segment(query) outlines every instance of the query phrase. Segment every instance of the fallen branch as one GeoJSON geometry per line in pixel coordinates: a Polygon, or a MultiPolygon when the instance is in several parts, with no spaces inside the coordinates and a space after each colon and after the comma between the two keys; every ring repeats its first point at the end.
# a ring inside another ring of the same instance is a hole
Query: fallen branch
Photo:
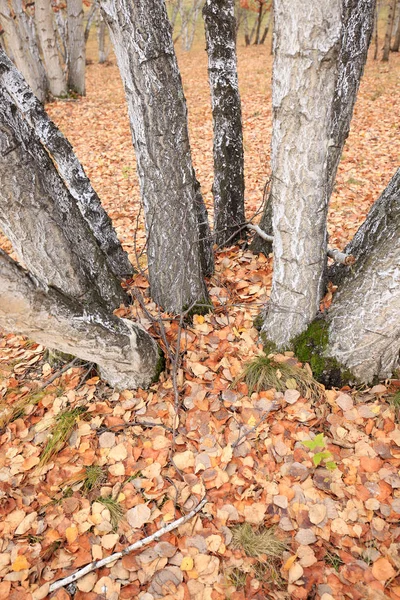
{"type": "Polygon", "coordinates": [[[163,536],[164,534],[169,532],[184,524],[188,521],[203,508],[207,501],[205,496],[196,507],[186,515],[174,521],[158,530],[151,535],[128,546],[124,550],[115,553],[103,559],[92,562],[69,576],[54,582],[49,586],[49,594],[59,589],[76,581],[87,574],[106,565],[111,563],[136,550],[140,549],[163,536]]]}
{"type": "Polygon", "coordinates": [[[339,250],[331,248],[328,248],[327,255],[331,258],[336,262],[348,266],[353,265],[356,261],[354,256],[353,255],[349,255],[339,251],[339,250]]]}
{"type": "MultiPolygon", "coordinates": [[[[328,248],[327,252],[327,256],[331,258],[336,262],[348,266],[355,264],[355,256],[346,254],[336,249],[332,248],[328,248]]],[[[263,239],[271,243],[273,242],[273,236],[267,234],[258,226],[247,222],[247,228],[254,231],[263,239]]]]}
{"type": "Polygon", "coordinates": [[[254,225],[248,222],[247,227],[248,229],[253,230],[263,239],[267,241],[272,243],[273,241],[273,236],[266,234],[258,225],[254,225]]]}

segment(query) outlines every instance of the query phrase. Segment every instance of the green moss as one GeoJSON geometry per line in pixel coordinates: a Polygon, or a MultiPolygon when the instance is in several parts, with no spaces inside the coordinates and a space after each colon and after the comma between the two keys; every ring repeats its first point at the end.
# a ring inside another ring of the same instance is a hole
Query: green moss
{"type": "Polygon", "coordinates": [[[304,332],[292,340],[291,347],[300,362],[309,364],[316,380],[328,387],[341,387],[349,383],[354,380],[349,370],[345,368],[334,358],[327,355],[327,351],[329,343],[329,324],[324,318],[316,318],[304,332]]]}
{"type": "Polygon", "coordinates": [[[264,317],[262,313],[261,312],[254,318],[253,323],[253,325],[256,330],[261,331],[262,326],[264,321],[264,317]]]}
{"type": "Polygon", "coordinates": [[[164,353],[160,347],[158,347],[158,350],[159,356],[155,370],[155,374],[153,378],[152,383],[156,383],[157,382],[159,378],[161,373],[165,370],[165,365],[166,363],[164,353]]]}

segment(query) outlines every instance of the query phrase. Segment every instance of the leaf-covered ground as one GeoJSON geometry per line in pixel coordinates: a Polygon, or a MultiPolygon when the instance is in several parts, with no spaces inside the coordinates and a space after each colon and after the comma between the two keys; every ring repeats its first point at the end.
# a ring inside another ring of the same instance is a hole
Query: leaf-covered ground
{"type": "MultiPolygon", "coordinates": [[[[119,310],[120,315],[139,319],[170,353],[167,371],[150,390],[115,392],[100,381],[90,365],[74,364],[62,374],[48,364],[42,347],[9,333],[0,336],[0,600],[45,599],[49,583],[148,535],[189,511],[206,495],[205,509],[183,526],[149,546],[78,580],[76,587],[58,590],[53,597],[67,600],[73,592],[76,600],[132,598],[181,600],[308,599],[329,600],[400,599],[400,407],[393,400],[400,387],[399,379],[369,389],[320,391],[318,399],[298,390],[297,382],[285,374],[285,366],[297,363],[290,355],[276,357],[281,391],[269,389],[251,393],[245,383],[234,383],[248,361],[262,352],[253,320],[268,297],[271,280],[271,259],[255,256],[242,245],[217,253],[216,275],[208,282],[215,309],[212,314],[194,317],[193,324],[181,330],[178,320],[151,321],[158,312],[147,296],[147,282],[141,274],[128,284],[142,292],[148,314],[137,303],[119,310]],[[171,366],[178,340],[183,357],[173,376],[171,366]]],[[[135,235],[139,196],[125,103],[115,63],[88,66],[88,96],[83,100],[53,103],[48,111],[72,143],[114,221],[123,243],[135,262],[135,235]]],[[[368,210],[398,166],[400,152],[398,88],[400,56],[392,55],[389,65],[370,61],[363,81],[350,136],[345,149],[330,212],[331,245],[342,248],[356,230],[368,210]]],[[[240,48],[239,60],[246,152],[246,198],[249,217],[259,208],[268,171],[271,126],[270,91],[271,59],[268,48],[240,48]]],[[[178,54],[188,102],[194,164],[209,206],[212,200],[212,129],[204,49],[200,45],[188,54],[178,54]]],[[[136,240],[139,251],[145,238],[141,218],[136,240]]]]}

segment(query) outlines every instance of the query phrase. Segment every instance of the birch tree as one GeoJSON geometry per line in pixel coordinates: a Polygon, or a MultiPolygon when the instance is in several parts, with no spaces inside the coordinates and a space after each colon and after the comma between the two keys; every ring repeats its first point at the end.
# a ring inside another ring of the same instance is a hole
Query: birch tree
{"type": "Polygon", "coordinates": [[[318,4],[301,0],[277,0],[274,4],[275,32],[275,54],[273,80],[272,188],[274,244],[274,269],[270,303],[263,329],[279,348],[288,343],[290,339],[303,331],[316,315],[324,288],[324,278],[327,246],[326,231],[327,201],[326,191],[328,154],[331,128],[331,107],[335,89],[341,30],[341,0],[323,0],[318,4]]]}
{"type": "MultiPolygon", "coordinates": [[[[327,201],[330,199],[344,145],[349,133],[351,121],[359,87],[368,55],[368,51],[374,26],[375,0],[342,0],[342,23],[340,37],[340,48],[339,52],[334,95],[332,101],[331,124],[330,138],[326,170],[328,181],[328,185],[326,193],[327,201]]],[[[272,220],[273,197],[271,192],[268,196],[260,224],[261,229],[269,235],[273,235],[272,220]]],[[[251,245],[251,249],[255,252],[263,252],[268,255],[272,250],[272,244],[256,236],[251,245]]],[[[274,199],[279,203],[279,198],[274,199]]]]}
{"type": "Polygon", "coordinates": [[[391,42],[393,30],[395,13],[396,4],[396,0],[389,0],[388,7],[387,21],[386,28],[382,57],[382,61],[387,62],[389,59],[391,42]]]}
{"type": "Polygon", "coordinates": [[[102,0],[103,14],[109,28],[126,94],[133,142],[135,150],[147,231],[147,253],[151,294],[154,300],[168,311],[181,312],[183,307],[189,307],[197,303],[203,305],[208,303],[208,295],[203,276],[212,272],[211,234],[209,230],[206,211],[192,165],[187,122],[187,110],[172,40],[172,35],[164,0],[102,0]]]}
{"type": "Polygon", "coordinates": [[[49,89],[52,95],[56,97],[62,97],[67,95],[67,81],[62,67],[60,58],[57,47],[54,21],[52,8],[50,0],[35,0],[35,19],[38,36],[42,50],[49,84],[49,89]]]}
{"type": "Polygon", "coordinates": [[[85,95],[85,39],[83,17],[83,4],[82,0],[67,0],[67,19],[68,41],[68,87],[80,95],[85,95]]]}
{"type": "Polygon", "coordinates": [[[208,71],[211,94],[214,134],[213,148],[214,164],[214,182],[213,186],[214,206],[214,232],[216,243],[220,246],[230,245],[243,236],[242,226],[245,221],[244,198],[244,161],[241,104],[238,84],[234,6],[234,0],[206,0],[203,10],[208,54],[208,71]]]}
{"type": "Polygon", "coordinates": [[[16,17],[12,16],[7,0],[0,0],[0,23],[4,30],[5,39],[8,51],[12,56],[17,67],[24,75],[35,94],[41,102],[44,102],[47,96],[47,80],[43,66],[39,54],[35,39],[31,34],[26,15],[22,8],[21,0],[13,0],[13,7],[16,17]]]}
{"type": "MultiPolygon", "coordinates": [[[[30,121],[13,101],[6,88],[17,88],[28,102],[33,93],[25,88],[20,89],[21,75],[12,85],[10,81],[17,71],[11,66],[3,78],[5,69],[1,68],[2,83],[0,90],[0,225],[28,272],[0,251],[0,327],[25,335],[50,348],[66,352],[98,364],[101,374],[111,385],[124,388],[150,385],[160,369],[160,355],[156,344],[141,326],[113,316],[112,310],[128,299],[113,271],[107,257],[81,213],[77,202],[68,189],[36,130],[39,118],[35,113],[30,121]]],[[[8,58],[0,50],[1,66],[7,65],[8,58]]],[[[41,124],[46,134],[48,117],[41,124]]]]}

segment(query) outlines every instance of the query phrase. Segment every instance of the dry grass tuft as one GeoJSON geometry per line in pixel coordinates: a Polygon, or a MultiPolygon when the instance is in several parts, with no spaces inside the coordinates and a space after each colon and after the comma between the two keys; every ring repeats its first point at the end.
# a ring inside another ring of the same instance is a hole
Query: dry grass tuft
{"type": "Polygon", "coordinates": [[[258,530],[254,530],[249,523],[244,523],[232,529],[232,543],[234,547],[243,549],[246,555],[250,557],[258,558],[265,555],[270,560],[281,559],[283,552],[288,548],[287,543],[276,536],[273,528],[268,529],[264,528],[258,530]]]}
{"type": "Polygon", "coordinates": [[[113,527],[114,531],[116,531],[120,522],[125,519],[125,511],[118,501],[111,496],[105,497],[98,497],[96,501],[103,504],[110,512],[111,520],[111,524],[113,527]]]}
{"type": "Polygon", "coordinates": [[[237,377],[233,384],[234,385],[241,381],[245,381],[248,387],[249,394],[273,388],[282,393],[287,389],[297,389],[304,398],[315,400],[322,398],[324,387],[315,380],[306,368],[301,368],[286,362],[277,362],[272,358],[263,354],[258,356],[245,365],[243,372],[237,377]]]}
{"type": "Polygon", "coordinates": [[[62,413],[57,416],[54,428],[51,436],[41,454],[39,466],[42,466],[48,463],[55,454],[60,451],[70,436],[78,419],[86,410],[84,407],[77,407],[73,409],[62,413]]]}

